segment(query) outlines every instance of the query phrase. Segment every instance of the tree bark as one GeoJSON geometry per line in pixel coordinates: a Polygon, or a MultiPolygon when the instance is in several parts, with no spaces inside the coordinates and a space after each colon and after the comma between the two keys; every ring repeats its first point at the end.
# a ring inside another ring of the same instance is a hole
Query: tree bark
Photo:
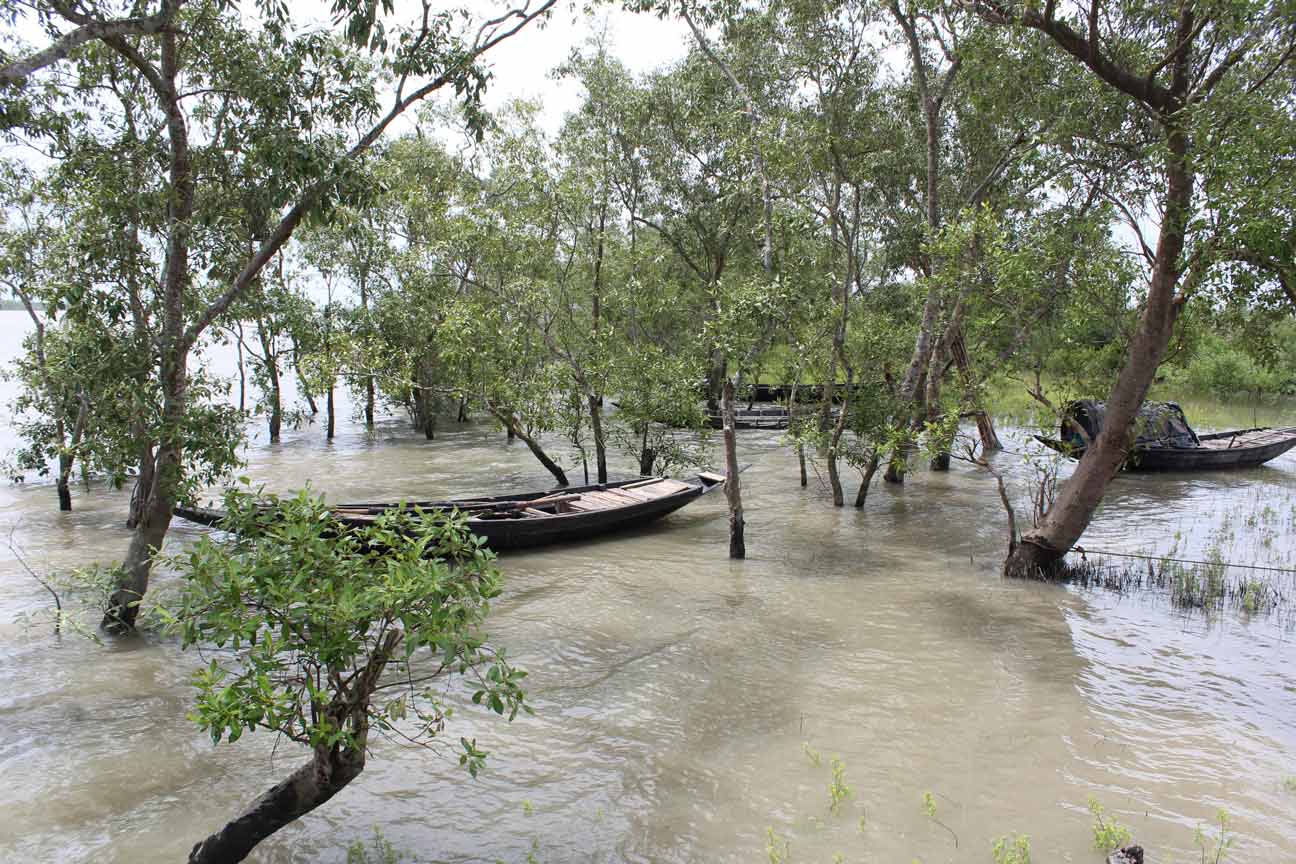
{"type": "MultiPolygon", "coordinates": [[[[933,354],[928,363],[928,373],[925,399],[928,424],[938,424],[944,419],[944,411],[941,402],[941,390],[945,365],[945,340],[942,336],[933,347],[933,354]]],[[[950,452],[944,442],[938,442],[929,462],[929,468],[934,471],[948,471],[950,467],[950,452]]]]}
{"type": "MultiPolygon", "coordinates": [[[[373,374],[367,373],[364,377],[364,419],[366,431],[374,430],[375,402],[375,383],[373,374]]],[[[362,275],[359,283],[361,311],[367,333],[369,325],[369,309],[367,279],[367,269],[362,275]]],[[[460,411],[462,417],[462,401],[460,411]]]]}
{"type": "Polygon", "coordinates": [[[170,29],[160,35],[161,61],[160,70],[151,69],[130,46],[109,43],[144,71],[157,93],[166,117],[170,149],[168,235],[162,281],[163,309],[160,345],[162,405],[160,438],[153,461],[153,469],[122,567],[101,626],[112,633],[133,631],[141,600],[148,587],[153,553],[160,549],[173,514],[176,493],[183,476],[183,424],[187,401],[187,356],[191,342],[184,337],[184,294],[190,276],[188,254],[195,191],[187,129],[176,84],[179,71],[178,36],[170,29]]]}
{"type": "Polygon", "coordinates": [[[269,321],[258,319],[257,324],[258,337],[262,348],[262,355],[269,386],[269,391],[266,395],[269,401],[268,430],[270,444],[279,443],[282,423],[282,403],[278,353],[275,344],[276,338],[269,321]]]}
{"type": "Polygon", "coordinates": [[[723,433],[726,467],[725,495],[728,503],[730,536],[729,557],[733,559],[745,559],[745,525],[742,504],[736,446],[734,395],[734,383],[726,377],[722,392],[723,433]]]}
{"type": "Polygon", "coordinates": [[[515,415],[510,411],[491,408],[491,412],[506,428],[511,438],[515,437],[523,441],[535,457],[554,477],[558,486],[564,487],[570,485],[564,469],[555,462],[545,451],[536,439],[525,431],[517,421],[515,415]]]}
{"type": "Polygon", "coordinates": [[[189,864],[233,864],[244,860],[257,845],[280,829],[324,804],[362,773],[365,763],[364,749],[338,748],[330,750],[317,750],[314,756],[285,779],[260,796],[246,812],[193,847],[188,859],[189,864]]]}
{"type": "Polygon", "coordinates": [[[244,860],[259,843],[280,829],[324,804],[360,775],[365,767],[370,701],[385,667],[403,640],[404,633],[398,629],[387,632],[354,682],[352,693],[337,693],[323,711],[335,727],[351,732],[351,744],[317,745],[311,758],[285,779],[260,796],[244,813],[193,847],[188,864],[234,864],[244,860]]]}
{"type": "Polygon", "coordinates": [[[246,408],[246,370],[244,352],[242,323],[238,321],[237,326],[238,335],[236,339],[237,359],[237,365],[239,380],[239,413],[244,415],[246,408]]]}
{"type": "Polygon", "coordinates": [[[335,438],[335,414],[334,387],[331,383],[327,388],[326,399],[326,440],[331,441],[335,438]]]}
{"type": "Polygon", "coordinates": [[[59,504],[59,510],[63,512],[68,512],[73,511],[70,492],[70,484],[67,475],[60,469],[60,474],[57,480],[57,493],[59,504]]]}
{"type": "Polygon", "coordinates": [[[1038,526],[1025,533],[1005,561],[1004,574],[1020,578],[1055,578],[1060,571],[1064,557],[1087,528],[1109,482],[1125,460],[1128,450],[1130,429],[1171,338],[1182,300],[1173,295],[1181,274],[1179,260],[1184,248],[1186,224],[1192,197],[1192,177],[1187,151],[1186,132],[1172,124],[1167,137],[1168,151],[1166,162],[1168,185],[1148,297],[1126,359],[1107,401],[1103,429],[1060,491],[1052,507],[1038,526]]]}
{"type": "Polygon", "coordinates": [[[875,450],[870,459],[862,476],[861,483],[854,502],[854,508],[863,508],[866,502],[867,495],[872,481],[880,462],[879,455],[875,450]]]}
{"type": "Polygon", "coordinates": [[[608,478],[606,447],[604,436],[600,398],[594,394],[589,394],[588,402],[596,456],[598,483],[606,483],[608,478]]]}
{"type": "Polygon", "coordinates": [[[983,452],[991,452],[1004,449],[1002,443],[998,436],[992,419],[976,392],[970,358],[967,352],[963,330],[960,326],[955,332],[949,348],[957,368],[966,383],[965,399],[973,409],[983,452]]]}
{"type": "Polygon", "coordinates": [[[655,448],[651,448],[648,444],[650,428],[650,422],[645,422],[640,433],[641,443],[639,458],[639,472],[640,476],[650,476],[653,472],[654,465],[656,454],[655,448]]]}

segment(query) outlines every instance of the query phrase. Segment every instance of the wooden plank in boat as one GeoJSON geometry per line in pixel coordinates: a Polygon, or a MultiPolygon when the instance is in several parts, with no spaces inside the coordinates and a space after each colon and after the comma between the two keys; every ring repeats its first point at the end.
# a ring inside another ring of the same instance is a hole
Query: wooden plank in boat
{"type": "Polygon", "coordinates": [[[652,487],[645,487],[639,489],[629,490],[622,488],[607,489],[606,492],[628,502],[639,503],[654,500],[660,496],[653,494],[652,487]]]}
{"type": "Polygon", "coordinates": [[[665,478],[657,477],[653,477],[627,484],[617,488],[624,489],[632,489],[647,486],[661,482],[665,478]]]}

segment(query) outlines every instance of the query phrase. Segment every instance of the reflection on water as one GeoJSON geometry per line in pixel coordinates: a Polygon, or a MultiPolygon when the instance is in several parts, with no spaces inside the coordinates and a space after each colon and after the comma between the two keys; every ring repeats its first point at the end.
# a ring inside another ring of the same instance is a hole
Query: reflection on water
{"type": "MultiPolygon", "coordinates": [[[[1095,860],[1085,800],[1093,794],[1147,846],[1181,858],[1194,855],[1192,829],[1224,807],[1233,815],[1236,860],[1275,861],[1296,859],[1296,798],[1282,783],[1296,772],[1296,684],[1289,633],[1273,619],[1180,616],[1159,599],[1005,582],[996,574],[1004,545],[1002,516],[990,478],[963,464],[944,476],[919,472],[901,489],[878,485],[863,512],[831,509],[822,489],[797,487],[795,461],[769,432],[742,437],[750,559],[728,562],[724,499],[711,495],[653,527],[624,537],[503,557],[507,582],[490,629],[526,669],[536,714],[509,725],[465,706],[447,732],[476,738],[491,754],[487,772],[474,782],[446,758],[379,740],[365,774],[334,801],[264,844],[253,859],[272,862],[344,861],[345,847],[379,827],[397,847],[436,861],[747,862],[766,859],[767,830],[788,839],[794,861],[986,861],[995,836],[1028,833],[1036,861],[1095,860]],[[832,759],[840,759],[852,796],[835,817],[828,810],[832,759]],[[948,831],[923,812],[928,790],[948,831]]],[[[20,627],[13,619],[47,600],[5,551],[0,556],[0,746],[0,861],[174,861],[303,757],[266,736],[215,747],[187,720],[189,671],[200,661],[159,638],[103,646],[20,627]]],[[[249,477],[281,492],[309,483],[335,500],[440,496],[548,482],[528,453],[485,426],[455,427],[427,443],[392,417],[371,438],[349,423],[329,446],[317,425],[290,434],[274,449],[255,439],[248,449],[249,477]]],[[[1120,478],[1084,543],[1092,548],[1203,551],[1228,516],[1232,547],[1273,564],[1291,561],[1296,459],[1288,455],[1269,467],[1238,474],[1120,478]]],[[[58,514],[50,487],[34,484],[0,489],[0,518],[33,563],[49,570],[114,559],[125,548],[125,493],[78,491],[73,514],[58,514]]],[[[1029,474],[1011,452],[995,459],[1021,491],[1029,474]]],[[[202,530],[177,521],[172,542],[183,543],[202,530]]]]}

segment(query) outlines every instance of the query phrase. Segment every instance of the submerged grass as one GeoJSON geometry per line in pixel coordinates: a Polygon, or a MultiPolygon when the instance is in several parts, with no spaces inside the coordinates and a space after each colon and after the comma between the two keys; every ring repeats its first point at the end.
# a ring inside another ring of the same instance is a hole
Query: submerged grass
{"type": "Polygon", "coordinates": [[[1091,548],[1070,559],[1064,577],[1073,585],[1125,593],[1147,591],[1164,593],[1171,607],[1181,612],[1212,614],[1226,610],[1248,615],[1290,614],[1296,624],[1296,548],[1289,539],[1296,530],[1296,489],[1282,490],[1275,496],[1273,486],[1258,486],[1252,494],[1230,495],[1222,505],[1205,512],[1195,511],[1169,538],[1167,545],[1128,552],[1091,548]]]}
{"type": "Polygon", "coordinates": [[[1065,581],[1082,588],[1098,588],[1123,594],[1144,591],[1162,592],[1167,595],[1172,607],[1183,612],[1213,612],[1231,610],[1254,615],[1296,610],[1293,596],[1254,571],[1231,572],[1234,568],[1222,560],[1188,563],[1166,558],[1139,561],[1094,557],[1068,563],[1065,581]]]}

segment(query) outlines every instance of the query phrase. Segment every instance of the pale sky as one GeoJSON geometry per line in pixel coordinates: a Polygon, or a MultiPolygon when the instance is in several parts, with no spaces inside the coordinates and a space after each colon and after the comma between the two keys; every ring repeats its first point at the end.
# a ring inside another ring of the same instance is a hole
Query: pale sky
{"type": "Polygon", "coordinates": [[[573,49],[581,47],[594,35],[606,28],[609,51],[635,75],[645,73],[683,57],[690,46],[692,37],[684,23],[677,19],[663,21],[651,15],[631,13],[611,5],[600,8],[596,14],[587,16],[579,8],[580,4],[568,1],[560,4],[543,30],[533,25],[500,45],[488,55],[494,74],[486,100],[488,108],[494,109],[513,98],[539,99],[545,107],[545,127],[555,131],[563,115],[575,109],[580,101],[580,87],[574,80],[556,81],[549,77],[549,71],[567,60],[573,49]]]}

